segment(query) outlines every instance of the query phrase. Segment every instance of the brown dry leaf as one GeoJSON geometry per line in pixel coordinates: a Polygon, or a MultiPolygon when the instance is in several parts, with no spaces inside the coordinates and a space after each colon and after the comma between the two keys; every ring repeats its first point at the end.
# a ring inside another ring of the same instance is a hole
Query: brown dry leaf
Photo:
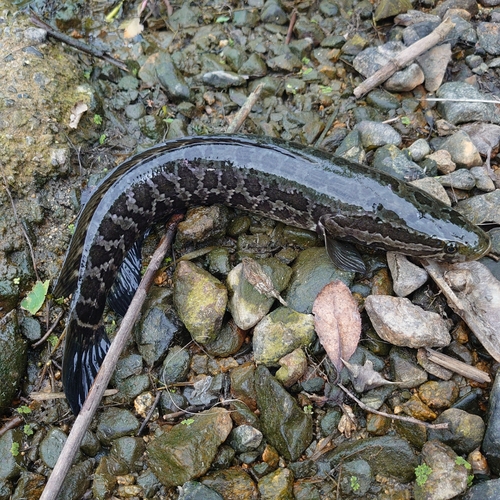
{"type": "Polygon", "coordinates": [[[342,361],[346,367],[349,373],[349,377],[355,390],[359,393],[361,393],[383,385],[388,385],[392,384],[397,385],[399,383],[386,380],[379,373],[373,369],[373,364],[371,360],[366,360],[364,366],[348,363],[347,361],[342,359],[342,361]]]}
{"type": "Polygon", "coordinates": [[[288,307],[287,302],[283,299],[275,288],[270,277],[265,272],[261,265],[253,259],[246,257],[242,259],[243,273],[245,278],[259,293],[264,295],[269,298],[272,297],[278,300],[284,307],[288,307]]]}
{"type": "Polygon", "coordinates": [[[359,313],[357,304],[347,286],[342,281],[333,281],[325,286],[319,293],[314,302],[312,311],[314,315],[315,329],[320,341],[331,361],[339,373],[342,368],[342,359],[349,360],[358,345],[361,332],[361,317],[359,313]]]}
{"type": "Polygon", "coordinates": [[[69,123],[69,127],[73,129],[76,129],[83,114],[84,113],[88,110],[88,105],[82,102],[78,102],[72,107],[71,111],[69,123]]]}
{"type": "Polygon", "coordinates": [[[346,438],[350,438],[353,431],[355,431],[357,427],[357,420],[350,406],[342,403],[341,407],[343,414],[341,418],[337,427],[340,433],[344,434],[346,438]]]}
{"type": "Polygon", "coordinates": [[[137,17],[131,20],[127,25],[124,31],[124,38],[128,39],[129,38],[133,38],[144,30],[144,26],[140,23],[140,19],[141,18],[137,17]]]}

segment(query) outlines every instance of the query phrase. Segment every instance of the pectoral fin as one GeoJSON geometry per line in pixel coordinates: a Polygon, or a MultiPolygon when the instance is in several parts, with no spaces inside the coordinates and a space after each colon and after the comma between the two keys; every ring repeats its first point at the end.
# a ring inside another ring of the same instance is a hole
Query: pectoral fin
{"type": "Polygon", "coordinates": [[[323,223],[323,216],[318,222],[318,230],[325,240],[325,246],[328,254],[333,263],[342,270],[362,273],[362,274],[366,273],[366,267],[360,255],[355,246],[349,243],[337,240],[333,235],[328,232],[323,223]]]}

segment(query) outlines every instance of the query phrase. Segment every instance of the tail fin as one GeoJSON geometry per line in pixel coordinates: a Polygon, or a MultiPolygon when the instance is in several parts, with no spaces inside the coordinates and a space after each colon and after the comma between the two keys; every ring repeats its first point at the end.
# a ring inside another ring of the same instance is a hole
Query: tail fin
{"type": "Polygon", "coordinates": [[[76,319],[72,319],[69,323],[64,352],[63,361],[63,381],[64,391],[69,404],[74,414],[78,415],[108,350],[110,343],[103,326],[101,325],[94,329],[77,325],[76,319]]]}

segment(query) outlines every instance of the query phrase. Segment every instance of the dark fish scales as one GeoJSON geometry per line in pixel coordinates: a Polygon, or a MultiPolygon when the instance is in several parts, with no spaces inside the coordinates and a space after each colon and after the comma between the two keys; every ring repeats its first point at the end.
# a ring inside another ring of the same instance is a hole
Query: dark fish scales
{"type": "Polygon", "coordinates": [[[440,259],[454,262],[479,258],[490,249],[489,237],[460,214],[424,192],[386,174],[318,150],[270,138],[221,135],[185,138],[166,142],[128,159],[107,176],[82,210],[54,293],[55,297],[73,295],[69,317],[63,365],[63,385],[70,405],[75,415],[79,412],[109,346],[109,342],[100,323],[107,295],[127,254],[151,225],[191,206],[220,203],[246,210],[301,228],[320,231],[325,237],[330,257],[340,268],[363,272],[364,264],[351,243],[398,252],[406,255],[440,259]]]}

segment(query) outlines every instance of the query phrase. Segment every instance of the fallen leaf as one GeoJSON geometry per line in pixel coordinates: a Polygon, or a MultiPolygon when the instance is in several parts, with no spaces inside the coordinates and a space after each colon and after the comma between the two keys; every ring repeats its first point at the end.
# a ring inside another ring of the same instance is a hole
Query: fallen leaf
{"type": "Polygon", "coordinates": [[[343,414],[341,418],[337,427],[340,433],[344,434],[346,438],[350,438],[353,431],[355,431],[357,427],[357,421],[352,409],[349,405],[343,404],[342,403],[341,407],[343,414]]]}
{"type": "Polygon", "coordinates": [[[312,311],[314,316],[315,329],[319,339],[331,361],[339,374],[342,367],[342,359],[349,360],[358,345],[361,332],[361,317],[359,313],[357,304],[347,286],[342,281],[333,281],[325,286],[319,293],[314,302],[312,311]]]}
{"type": "Polygon", "coordinates": [[[265,272],[261,265],[253,259],[246,257],[242,259],[243,273],[245,278],[259,293],[264,295],[269,298],[276,298],[284,307],[288,307],[287,302],[283,299],[275,288],[270,277],[265,272]]]}
{"type": "Polygon", "coordinates": [[[137,17],[131,20],[127,25],[124,31],[124,38],[128,39],[129,38],[133,38],[144,30],[144,26],[140,23],[140,19],[141,18],[137,17]]]}
{"type": "Polygon", "coordinates": [[[81,102],[77,102],[73,107],[71,110],[70,118],[69,123],[69,127],[73,129],[76,129],[83,114],[84,113],[88,110],[88,106],[85,103],[81,102]]]}
{"type": "Polygon", "coordinates": [[[49,285],[50,281],[47,280],[43,282],[37,281],[33,287],[26,297],[22,300],[21,305],[22,308],[28,311],[33,315],[41,308],[45,300],[49,285]]]}
{"type": "Polygon", "coordinates": [[[366,360],[364,365],[351,364],[345,360],[341,359],[348,371],[350,379],[355,390],[360,393],[370,390],[383,385],[392,385],[390,384],[398,385],[398,383],[386,380],[379,373],[373,369],[373,364],[371,360],[366,360]]]}

